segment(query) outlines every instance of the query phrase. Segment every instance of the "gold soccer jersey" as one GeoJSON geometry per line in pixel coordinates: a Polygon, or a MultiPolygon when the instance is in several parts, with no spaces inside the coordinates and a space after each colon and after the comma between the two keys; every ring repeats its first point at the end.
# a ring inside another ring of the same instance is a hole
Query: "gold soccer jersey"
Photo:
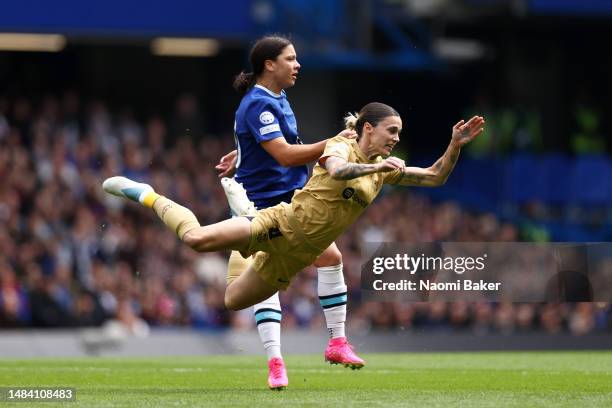
{"type": "MultiPolygon", "coordinates": [[[[310,179],[302,191],[297,189],[290,204],[284,203],[259,211],[251,224],[251,240],[248,250],[241,254],[245,257],[255,253],[252,266],[264,280],[280,289],[285,289],[294,275],[305,267],[313,263],[318,256],[346,229],[358,218],[379,193],[384,183],[396,183],[401,176],[401,170],[396,170],[385,173],[375,173],[350,180],[333,180],[326,169],[317,164],[310,179]]],[[[370,161],[360,150],[356,141],[340,137],[335,137],[327,142],[322,158],[336,156],[353,163],[372,164],[382,161],[381,157],[370,161]]]]}
{"type": "MultiPolygon", "coordinates": [[[[293,211],[296,219],[302,227],[302,231],[306,239],[313,245],[320,248],[325,248],[331,243],[359,217],[380,192],[384,183],[393,184],[399,181],[401,174],[400,169],[385,173],[375,173],[348,180],[336,180],[332,179],[326,169],[317,163],[314,168],[312,176],[304,188],[296,191],[292,200],[293,211]]],[[[321,159],[331,156],[335,156],[352,163],[365,164],[373,164],[384,160],[380,157],[370,161],[360,149],[356,140],[337,136],[328,141],[321,159]]]]}

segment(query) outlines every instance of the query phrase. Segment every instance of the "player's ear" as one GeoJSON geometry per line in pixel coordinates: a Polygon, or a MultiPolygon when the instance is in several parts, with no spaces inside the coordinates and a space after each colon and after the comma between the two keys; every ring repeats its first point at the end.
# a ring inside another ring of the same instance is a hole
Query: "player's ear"
{"type": "Polygon", "coordinates": [[[374,127],[369,122],[365,122],[363,127],[363,131],[369,133],[371,133],[373,131],[374,127]]]}
{"type": "Polygon", "coordinates": [[[276,65],[274,60],[267,59],[269,60],[265,60],[264,64],[265,70],[274,72],[276,65]]]}

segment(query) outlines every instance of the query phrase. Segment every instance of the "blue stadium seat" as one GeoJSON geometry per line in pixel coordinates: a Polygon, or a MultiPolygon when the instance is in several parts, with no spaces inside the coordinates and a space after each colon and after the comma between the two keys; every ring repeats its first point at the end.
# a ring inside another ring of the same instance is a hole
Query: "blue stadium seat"
{"type": "Polygon", "coordinates": [[[572,170],[570,179],[570,195],[571,203],[583,206],[601,206],[612,205],[612,165],[606,156],[579,156],[575,161],[572,170]]]}
{"type": "Polygon", "coordinates": [[[518,154],[504,161],[504,177],[502,197],[506,203],[521,204],[532,201],[544,201],[545,199],[542,194],[543,187],[545,186],[546,182],[540,168],[540,162],[537,158],[530,154],[518,154]]]}
{"type": "Polygon", "coordinates": [[[471,203],[477,208],[496,208],[500,200],[502,189],[503,179],[501,170],[503,166],[501,161],[496,158],[487,158],[471,159],[464,158],[457,166],[459,171],[453,175],[462,186],[461,192],[462,202],[471,203]]]}
{"type": "Polygon", "coordinates": [[[560,154],[551,154],[542,157],[537,167],[542,181],[542,191],[539,192],[539,195],[546,203],[554,205],[565,205],[570,197],[569,180],[571,172],[571,161],[566,155],[560,154]]]}

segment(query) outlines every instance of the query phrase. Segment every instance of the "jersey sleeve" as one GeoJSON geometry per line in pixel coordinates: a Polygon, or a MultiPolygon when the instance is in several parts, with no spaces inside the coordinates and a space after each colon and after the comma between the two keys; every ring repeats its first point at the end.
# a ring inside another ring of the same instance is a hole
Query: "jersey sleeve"
{"type": "Polygon", "coordinates": [[[257,142],[260,143],[284,136],[281,130],[278,113],[271,102],[264,101],[258,101],[253,103],[246,113],[246,126],[257,142]]]}
{"type": "Polygon", "coordinates": [[[323,160],[328,157],[333,156],[341,158],[348,161],[350,153],[350,147],[346,139],[339,137],[335,137],[327,141],[323,154],[319,160],[323,160]]]}

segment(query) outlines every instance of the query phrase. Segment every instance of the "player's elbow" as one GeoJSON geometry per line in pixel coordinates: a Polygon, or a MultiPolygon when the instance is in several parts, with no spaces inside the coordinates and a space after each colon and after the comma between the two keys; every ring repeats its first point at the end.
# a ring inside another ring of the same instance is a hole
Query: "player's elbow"
{"type": "Polygon", "coordinates": [[[290,150],[291,149],[286,149],[276,152],[273,156],[273,157],[281,166],[286,167],[291,167],[296,165],[292,154],[290,150]]]}
{"type": "Polygon", "coordinates": [[[436,187],[445,185],[448,179],[448,176],[443,176],[445,177],[440,177],[436,180],[435,185],[436,187]]]}
{"type": "Polygon", "coordinates": [[[431,187],[434,187],[443,186],[446,182],[448,178],[448,174],[445,174],[437,169],[431,167],[427,169],[429,172],[428,182],[427,185],[431,187]]]}

